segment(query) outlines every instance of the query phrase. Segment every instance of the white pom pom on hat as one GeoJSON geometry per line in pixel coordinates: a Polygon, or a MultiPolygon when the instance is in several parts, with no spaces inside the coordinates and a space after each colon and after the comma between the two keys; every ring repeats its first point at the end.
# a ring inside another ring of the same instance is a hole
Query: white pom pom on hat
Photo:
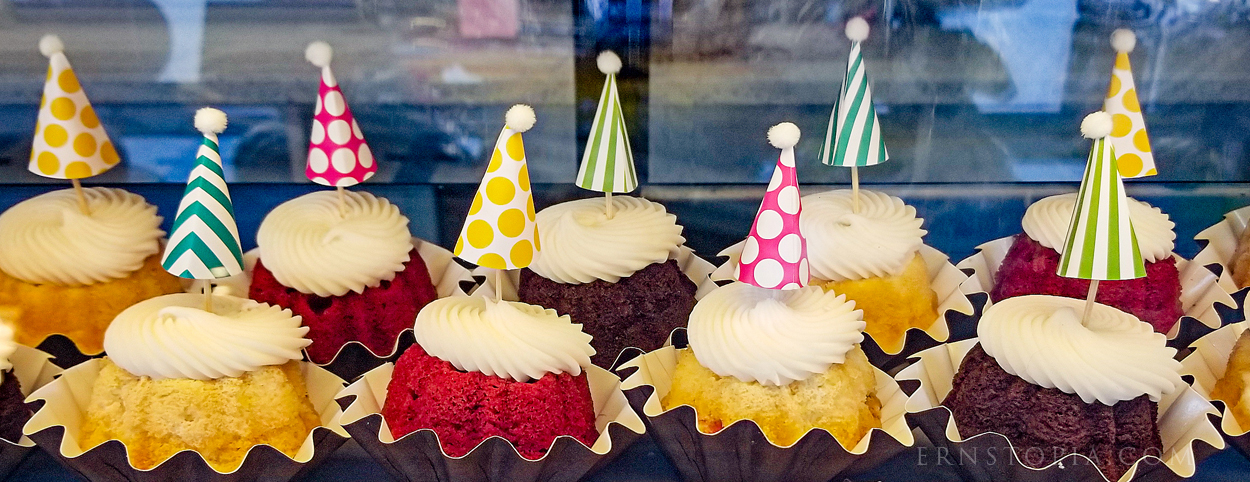
{"type": "Polygon", "coordinates": [[[853,41],[862,41],[867,39],[869,35],[870,29],[868,22],[861,17],[855,17],[847,21],[845,29],[846,36],[853,41]]]}
{"type": "Polygon", "coordinates": [[[194,117],[194,124],[197,130],[205,134],[218,134],[224,131],[227,126],[227,116],[223,111],[209,107],[198,109],[194,117]]]}
{"type": "Polygon", "coordinates": [[[1086,116],[1082,122],[1080,128],[1083,137],[1090,139],[1098,139],[1107,137],[1111,133],[1113,126],[1113,121],[1111,115],[1102,111],[1097,111],[1086,116]]]}
{"type": "Polygon", "coordinates": [[[516,104],[509,109],[505,116],[506,126],[517,132],[522,133],[531,129],[536,122],[536,116],[534,110],[530,106],[523,104],[516,104]]]}
{"type": "Polygon", "coordinates": [[[330,65],[333,53],[332,47],[327,42],[321,41],[314,41],[308,45],[305,51],[305,58],[311,63],[318,67],[324,68],[330,65]]]}
{"type": "Polygon", "coordinates": [[[603,73],[609,75],[619,73],[622,67],[622,61],[618,55],[609,50],[605,50],[598,55],[596,61],[598,69],[603,73]]]}
{"type": "Polygon", "coordinates": [[[767,137],[770,144],[779,149],[785,149],[794,147],[800,139],[800,129],[794,123],[788,122],[783,122],[769,128],[767,132],[767,137]]]}
{"type": "Polygon", "coordinates": [[[51,34],[47,34],[40,39],[39,44],[40,53],[46,57],[50,57],[55,54],[63,52],[64,48],[64,45],[62,41],[57,35],[51,34]]]}
{"type": "Polygon", "coordinates": [[[1120,53],[1128,53],[1134,50],[1137,40],[1135,33],[1131,30],[1122,28],[1114,31],[1111,37],[1111,44],[1114,50],[1120,53]]]}

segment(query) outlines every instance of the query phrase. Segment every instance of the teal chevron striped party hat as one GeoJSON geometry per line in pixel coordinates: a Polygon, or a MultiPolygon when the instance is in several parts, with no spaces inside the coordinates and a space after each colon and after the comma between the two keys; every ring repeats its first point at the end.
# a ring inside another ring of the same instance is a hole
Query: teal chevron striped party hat
{"type": "Polygon", "coordinates": [[[1113,146],[1107,137],[1112,133],[1113,121],[1110,115],[1101,111],[1088,115],[1081,125],[1082,134],[1093,141],[1060,261],[1057,275],[1065,277],[1092,280],[1125,280],[1145,277],[1144,263],[1129,215],[1128,200],[1118,168],[1113,146]]]}
{"type": "Polygon", "coordinates": [[[598,68],[607,76],[576,180],[576,185],[584,189],[609,193],[628,193],[637,188],[638,182],[616,84],[616,75],[622,67],[622,60],[612,51],[604,51],[597,58],[598,68]]]}
{"type": "Polygon", "coordinates": [[[202,108],[195,114],[195,126],[204,136],[174,221],[162,260],[163,268],[181,278],[208,280],[229,277],[243,272],[242,252],[232,203],[224,176],[217,135],[226,129],[227,116],[218,109],[202,108]]]}
{"type": "Polygon", "coordinates": [[[833,166],[848,167],[871,166],[887,161],[889,157],[881,135],[880,125],[873,105],[872,96],[861,51],[861,42],[867,38],[870,26],[863,18],[855,17],[847,22],[846,34],[852,42],[846,74],[839,96],[832,111],[827,131],[819,156],[822,163],[833,166]]]}

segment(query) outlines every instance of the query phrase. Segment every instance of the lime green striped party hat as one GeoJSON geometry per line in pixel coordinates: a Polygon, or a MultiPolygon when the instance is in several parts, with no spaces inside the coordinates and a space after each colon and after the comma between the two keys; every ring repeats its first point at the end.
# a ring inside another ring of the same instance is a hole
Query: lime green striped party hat
{"type": "Polygon", "coordinates": [[[621,59],[612,51],[604,51],[597,58],[598,68],[607,76],[576,180],[576,185],[584,189],[601,192],[628,193],[637,188],[638,182],[616,84],[616,75],[622,67],[621,59]]]}
{"type": "Polygon", "coordinates": [[[1129,215],[1128,200],[1117,164],[1113,146],[1106,137],[1112,133],[1113,121],[1110,115],[1100,111],[1087,116],[1081,126],[1082,134],[1093,141],[1060,261],[1057,275],[1065,277],[1092,280],[1125,280],[1145,277],[1144,263],[1129,215]]]}
{"type": "Polygon", "coordinates": [[[171,273],[182,278],[205,280],[219,279],[243,273],[242,253],[232,203],[224,175],[217,137],[226,127],[227,119],[223,111],[204,107],[195,114],[195,125],[204,137],[171,230],[171,234],[162,258],[162,266],[171,273]]]}
{"type": "Polygon", "coordinates": [[[819,156],[820,161],[827,165],[845,167],[872,166],[887,161],[889,157],[881,135],[880,125],[873,105],[872,96],[861,51],[861,42],[868,37],[869,25],[863,18],[855,17],[848,21],[846,27],[846,35],[852,42],[846,74],[839,96],[832,111],[827,131],[819,156]]]}

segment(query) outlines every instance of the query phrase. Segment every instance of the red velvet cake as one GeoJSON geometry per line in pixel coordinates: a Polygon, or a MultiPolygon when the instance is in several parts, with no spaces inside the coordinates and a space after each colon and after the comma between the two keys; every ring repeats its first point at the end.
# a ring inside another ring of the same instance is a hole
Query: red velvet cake
{"type": "Polygon", "coordinates": [[[397,360],[382,412],[395,439],[421,429],[433,429],[447,454],[454,457],[463,456],[490,436],[499,436],[511,442],[522,456],[531,460],[543,457],[555,439],[563,435],[572,436],[590,447],[597,437],[594,406],[585,372],[578,375],[548,373],[540,378],[525,383],[472,371],[459,371],[451,363],[427,354],[420,345],[413,345],[397,360]]]}
{"type": "MultiPolygon", "coordinates": [[[[1152,325],[1157,332],[1166,333],[1184,314],[1181,308],[1179,272],[1174,258],[1168,257],[1158,261],[1145,263],[1147,277],[1132,280],[1100,282],[1096,301],[1125,311],[1152,325]]],[[[1090,281],[1086,280],[1061,277],[1056,274],[1061,254],[1046,247],[1022,233],[1017,235],[998,271],[991,297],[995,302],[1021,295],[1042,294],[1084,299],[1087,295],[1090,281]]]]}
{"type": "Polygon", "coordinates": [[[330,362],[341,348],[348,342],[359,341],[375,354],[385,355],[390,353],[400,333],[410,327],[421,308],[438,297],[425,263],[414,248],[409,254],[410,259],[391,281],[381,281],[380,286],[365,288],[362,293],[349,292],[341,296],[324,297],[306,293],[281,285],[260,259],[255,266],[249,297],[254,300],[287,308],[303,318],[304,325],[310,328],[306,337],[314,342],[306,350],[311,361],[322,364],[330,362]]]}

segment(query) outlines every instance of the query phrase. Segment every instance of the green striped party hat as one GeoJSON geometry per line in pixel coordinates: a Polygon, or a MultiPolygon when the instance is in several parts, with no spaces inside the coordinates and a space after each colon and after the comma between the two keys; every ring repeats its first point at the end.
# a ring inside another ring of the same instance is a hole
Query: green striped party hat
{"type": "Polygon", "coordinates": [[[1080,127],[1085,138],[1094,139],[1061,256],[1057,274],[1064,277],[1094,280],[1125,280],[1146,277],[1144,264],[1129,215],[1128,200],[1118,168],[1113,146],[1106,137],[1112,132],[1113,121],[1110,115],[1100,111],[1087,116],[1080,127]]]}
{"type": "Polygon", "coordinates": [[[227,120],[226,115],[218,109],[202,108],[195,114],[195,125],[204,137],[175,218],[162,260],[163,268],[180,278],[207,280],[229,277],[243,272],[242,252],[234,213],[220,158],[217,134],[225,130],[227,120]]]}
{"type": "Polygon", "coordinates": [[[852,41],[846,75],[838,98],[832,111],[827,131],[819,156],[820,161],[827,165],[845,167],[869,166],[882,163],[889,159],[880,130],[880,125],[873,105],[872,96],[861,51],[861,42],[867,38],[869,31],[868,22],[856,16],[847,22],[846,34],[852,41]]]}
{"type": "Polygon", "coordinates": [[[638,183],[626,128],[623,118],[616,82],[616,76],[622,65],[621,59],[612,51],[604,51],[597,58],[598,68],[607,76],[576,180],[576,185],[584,189],[602,192],[627,193],[636,190],[638,183]]]}

